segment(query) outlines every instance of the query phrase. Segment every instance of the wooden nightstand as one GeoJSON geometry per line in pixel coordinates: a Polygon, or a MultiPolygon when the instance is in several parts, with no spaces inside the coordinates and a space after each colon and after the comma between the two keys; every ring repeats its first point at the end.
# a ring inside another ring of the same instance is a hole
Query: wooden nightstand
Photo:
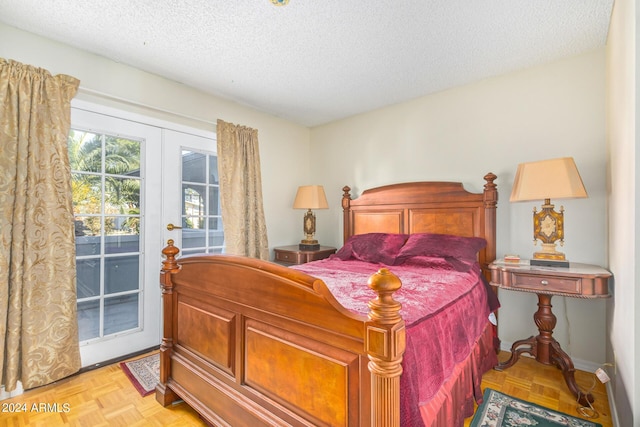
{"type": "Polygon", "coordinates": [[[320,249],[316,251],[306,251],[300,250],[298,245],[288,246],[278,247],[274,248],[275,256],[275,262],[282,264],[289,265],[302,264],[313,261],[324,259],[336,252],[336,247],[320,246],[320,249]]]}
{"type": "Polygon", "coordinates": [[[537,336],[517,341],[512,345],[510,359],[495,366],[495,370],[504,370],[515,364],[522,353],[527,353],[536,358],[538,362],[548,365],[554,365],[563,371],[563,375],[569,389],[583,406],[593,401],[593,396],[582,392],[577,385],[574,376],[575,369],[571,358],[561,349],[560,345],[552,336],[556,323],[556,316],[552,313],[551,298],[555,295],[589,299],[609,297],[608,282],[611,272],[594,265],[573,263],[567,268],[532,266],[526,260],[519,263],[506,263],[500,259],[489,265],[491,273],[491,284],[502,289],[536,293],[538,297],[538,309],[533,317],[539,331],[537,336]]]}

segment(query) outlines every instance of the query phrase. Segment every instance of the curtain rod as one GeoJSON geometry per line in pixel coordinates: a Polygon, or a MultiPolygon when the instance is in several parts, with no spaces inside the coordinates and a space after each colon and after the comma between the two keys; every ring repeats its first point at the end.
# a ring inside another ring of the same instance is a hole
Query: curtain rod
{"type": "Polygon", "coordinates": [[[99,91],[80,86],[78,89],[79,92],[89,95],[97,96],[108,100],[120,102],[132,106],[144,108],[152,111],[159,112],[194,121],[200,122],[209,125],[213,125],[214,129],[217,124],[217,121],[214,122],[169,110],[153,106],[143,103],[112,95],[99,91]]]}

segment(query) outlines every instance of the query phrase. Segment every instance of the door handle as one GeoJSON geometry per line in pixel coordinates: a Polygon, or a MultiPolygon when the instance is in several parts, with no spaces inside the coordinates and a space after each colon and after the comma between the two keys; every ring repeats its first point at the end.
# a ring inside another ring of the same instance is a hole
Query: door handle
{"type": "Polygon", "coordinates": [[[176,226],[171,223],[170,223],[166,225],[167,230],[171,231],[175,229],[182,229],[182,227],[180,226],[176,226]]]}

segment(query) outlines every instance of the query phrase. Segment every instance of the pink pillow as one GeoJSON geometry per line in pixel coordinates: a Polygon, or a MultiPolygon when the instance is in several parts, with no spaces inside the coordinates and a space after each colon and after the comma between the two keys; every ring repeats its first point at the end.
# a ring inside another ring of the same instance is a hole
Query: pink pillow
{"type": "Polygon", "coordinates": [[[393,265],[397,255],[407,239],[408,235],[402,234],[376,233],[363,234],[351,236],[340,250],[333,256],[343,260],[348,260],[353,259],[373,263],[380,263],[388,265],[393,265]]]}
{"type": "Polygon", "coordinates": [[[448,271],[453,270],[460,272],[468,272],[472,267],[475,260],[471,261],[467,260],[464,261],[458,258],[451,257],[413,256],[400,261],[396,260],[395,266],[401,266],[414,267],[435,269],[448,271]]]}
{"type": "MultiPolygon", "coordinates": [[[[405,259],[401,265],[405,266],[425,268],[441,270],[454,270],[455,266],[450,263],[443,257],[419,256],[416,256],[405,259]]],[[[397,261],[395,265],[400,265],[397,261]]],[[[448,258],[450,259],[456,261],[452,258],[448,258]]]]}
{"type": "Polygon", "coordinates": [[[424,233],[410,234],[408,239],[396,257],[396,265],[404,263],[407,259],[418,256],[449,257],[467,261],[476,261],[478,252],[486,246],[486,240],[478,237],[465,237],[442,234],[424,233]]]}

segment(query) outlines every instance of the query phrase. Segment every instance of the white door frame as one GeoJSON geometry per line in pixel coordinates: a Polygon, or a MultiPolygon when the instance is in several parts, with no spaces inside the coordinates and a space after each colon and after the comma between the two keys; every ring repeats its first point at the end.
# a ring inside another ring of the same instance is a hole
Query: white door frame
{"type": "MultiPolygon", "coordinates": [[[[146,140],[142,154],[144,166],[143,197],[141,201],[145,207],[145,215],[144,228],[141,232],[141,245],[143,272],[142,276],[143,286],[142,295],[145,301],[140,322],[145,333],[128,333],[119,334],[94,342],[83,343],[80,348],[83,368],[159,345],[162,331],[162,311],[159,275],[162,259],[161,250],[166,244],[167,233],[165,215],[165,193],[164,188],[170,175],[162,172],[167,163],[163,158],[165,152],[164,129],[169,129],[210,138],[216,137],[214,131],[208,132],[149,117],[79,100],[72,100],[72,126],[88,129],[84,124],[90,114],[100,114],[105,123],[95,130],[110,133],[109,124],[127,120],[149,132],[145,135],[130,135],[154,140],[146,140]]],[[[176,157],[174,167],[179,171],[180,157],[176,157]]]]}

